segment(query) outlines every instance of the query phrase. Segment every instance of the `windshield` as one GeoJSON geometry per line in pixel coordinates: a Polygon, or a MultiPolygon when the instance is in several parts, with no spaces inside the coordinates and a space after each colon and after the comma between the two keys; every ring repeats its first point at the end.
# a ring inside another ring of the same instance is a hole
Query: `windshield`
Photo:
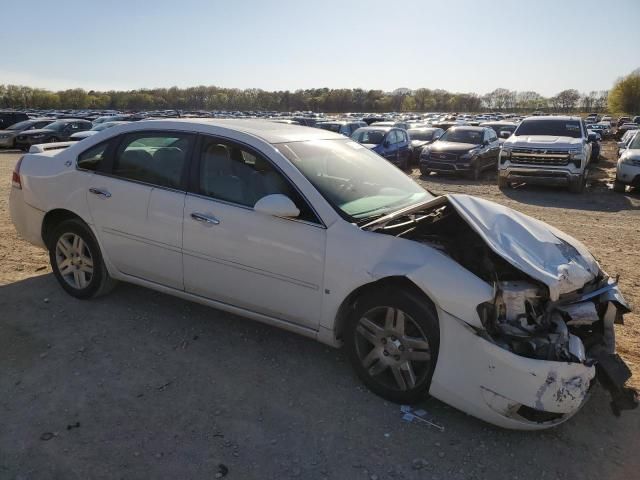
{"type": "Polygon", "coordinates": [[[53,121],[55,122],[51,123],[45,127],[42,127],[48,130],[52,130],[57,131],[61,130],[66,126],[68,125],[68,122],[64,121],[53,121]]]}
{"type": "Polygon", "coordinates": [[[411,140],[425,141],[429,141],[433,138],[434,132],[434,131],[409,130],[408,130],[411,140]]]}
{"type": "Polygon", "coordinates": [[[640,149],[640,135],[637,135],[637,133],[629,145],[629,149],[640,149]]]}
{"type": "Polygon", "coordinates": [[[575,138],[581,138],[582,134],[581,131],[580,122],[575,120],[536,119],[524,120],[516,130],[515,135],[520,136],[526,135],[539,136],[559,136],[575,138]]]}
{"type": "Polygon", "coordinates": [[[342,216],[350,221],[355,221],[386,214],[401,208],[434,198],[400,170],[375,153],[355,142],[346,140],[319,140],[300,142],[291,142],[277,145],[278,149],[288,158],[338,212],[342,216]]]}
{"type": "Polygon", "coordinates": [[[381,143],[387,131],[381,130],[357,130],[352,134],[351,139],[359,143],[366,144],[373,144],[377,145],[381,143]]]}
{"type": "Polygon", "coordinates": [[[477,145],[482,143],[483,131],[473,130],[457,129],[455,128],[447,130],[443,136],[441,136],[439,140],[457,143],[462,143],[473,144],[477,145]]]}
{"type": "Polygon", "coordinates": [[[323,123],[317,125],[319,128],[327,130],[334,132],[340,132],[340,128],[341,126],[340,124],[332,123],[323,123]]]}

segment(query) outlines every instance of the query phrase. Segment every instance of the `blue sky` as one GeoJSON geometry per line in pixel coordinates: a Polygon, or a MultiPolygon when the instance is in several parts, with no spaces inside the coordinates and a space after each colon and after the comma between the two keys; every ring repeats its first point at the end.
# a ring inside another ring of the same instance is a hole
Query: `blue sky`
{"type": "Polygon", "coordinates": [[[568,87],[584,91],[609,89],[616,78],[640,67],[640,0],[569,0],[503,1],[441,0],[358,1],[140,0],[79,1],[75,0],[9,1],[2,6],[0,83],[15,83],[47,88],[126,89],[153,87],[216,85],[226,87],[276,89],[361,87],[392,90],[398,87],[443,88],[452,91],[485,93],[497,87],[536,91],[548,96],[568,87]]]}

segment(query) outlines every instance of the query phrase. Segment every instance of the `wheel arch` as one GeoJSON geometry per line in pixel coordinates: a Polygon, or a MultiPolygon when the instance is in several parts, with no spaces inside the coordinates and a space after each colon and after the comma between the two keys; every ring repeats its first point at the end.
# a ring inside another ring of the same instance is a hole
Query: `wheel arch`
{"type": "Polygon", "coordinates": [[[396,276],[389,276],[360,286],[347,295],[340,305],[335,318],[333,334],[336,343],[341,343],[345,326],[350,313],[356,305],[359,298],[372,291],[390,289],[400,289],[414,297],[418,300],[425,301],[432,310],[434,316],[438,320],[437,310],[434,302],[426,293],[411,280],[405,276],[398,275],[396,276]]]}
{"type": "MultiPolygon", "coordinates": [[[[86,222],[77,214],[69,210],[61,208],[57,208],[51,210],[45,214],[42,223],[41,232],[41,236],[45,246],[49,247],[50,236],[57,225],[66,220],[73,219],[81,220],[86,226],[86,222]]],[[[90,231],[92,230],[87,225],[90,231]]]]}

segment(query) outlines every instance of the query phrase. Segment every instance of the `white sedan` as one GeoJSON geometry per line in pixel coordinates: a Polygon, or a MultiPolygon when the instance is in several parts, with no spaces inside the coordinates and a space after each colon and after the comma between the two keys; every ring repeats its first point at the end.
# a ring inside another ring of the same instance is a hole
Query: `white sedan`
{"type": "Polygon", "coordinates": [[[616,286],[581,243],[550,226],[505,207],[465,195],[433,196],[381,157],[345,137],[323,130],[256,120],[162,120],[118,125],[64,149],[24,155],[15,168],[10,201],[12,220],[22,237],[49,250],[52,269],[64,291],[82,300],[106,293],[118,281],[130,282],[287,329],[336,347],[344,346],[359,377],[372,391],[392,401],[414,403],[429,394],[471,415],[505,428],[540,429],[561,423],[578,411],[585,401],[597,375],[613,394],[615,409],[634,407],[636,393],[624,386],[631,372],[615,353],[614,324],[630,309],[616,286]]]}

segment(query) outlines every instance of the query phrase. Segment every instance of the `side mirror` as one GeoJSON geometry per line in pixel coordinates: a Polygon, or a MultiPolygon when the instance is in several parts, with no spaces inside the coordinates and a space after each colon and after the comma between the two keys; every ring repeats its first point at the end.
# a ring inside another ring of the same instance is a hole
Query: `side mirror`
{"type": "Polygon", "coordinates": [[[509,131],[507,130],[503,130],[499,132],[499,137],[502,138],[506,139],[510,137],[513,134],[509,131]]]}
{"type": "Polygon", "coordinates": [[[270,194],[258,200],[254,206],[254,211],[264,214],[278,217],[295,218],[299,216],[300,212],[291,199],[282,194],[270,194]]]}
{"type": "Polygon", "coordinates": [[[624,142],[617,142],[618,149],[619,148],[624,148],[626,147],[626,143],[624,142]]]}

